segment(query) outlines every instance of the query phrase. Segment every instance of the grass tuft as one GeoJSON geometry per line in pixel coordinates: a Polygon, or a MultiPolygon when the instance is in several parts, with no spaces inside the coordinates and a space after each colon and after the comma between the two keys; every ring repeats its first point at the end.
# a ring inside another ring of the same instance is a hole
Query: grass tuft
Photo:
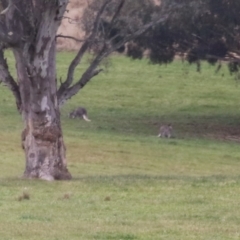
{"type": "Polygon", "coordinates": [[[104,200],[105,201],[110,201],[111,200],[110,196],[106,196],[104,200]]]}
{"type": "Polygon", "coordinates": [[[71,198],[71,194],[70,193],[66,193],[64,194],[62,199],[70,199],[71,198]]]}
{"type": "Polygon", "coordinates": [[[24,191],[25,192],[21,193],[23,194],[18,197],[18,201],[26,200],[30,200],[30,196],[29,193],[28,193],[24,191]]]}

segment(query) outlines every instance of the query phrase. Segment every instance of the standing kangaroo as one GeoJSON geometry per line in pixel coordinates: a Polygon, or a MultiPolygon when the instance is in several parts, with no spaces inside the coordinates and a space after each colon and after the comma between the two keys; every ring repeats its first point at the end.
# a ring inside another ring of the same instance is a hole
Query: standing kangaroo
{"type": "Polygon", "coordinates": [[[173,128],[172,128],[171,124],[167,124],[169,125],[163,125],[160,127],[158,137],[160,137],[171,138],[172,136],[172,132],[173,128]]]}
{"type": "Polygon", "coordinates": [[[92,121],[88,118],[87,114],[87,110],[86,109],[82,107],[79,107],[77,108],[71,112],[69,114],[69,118],[81,118],[85,120],[86,121],[92,121]]]}

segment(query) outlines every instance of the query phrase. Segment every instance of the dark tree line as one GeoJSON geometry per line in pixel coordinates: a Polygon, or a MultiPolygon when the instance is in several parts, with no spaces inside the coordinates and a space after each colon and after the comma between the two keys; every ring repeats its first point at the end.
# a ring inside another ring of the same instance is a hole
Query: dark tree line
{"type": "Polygon", "coordinates": [[[165,22],[155,26],[133,41],[128,50],[128,55],[134,58],[141,58],[145,50],[150,50],[149,58],[154,63],[168,63],[172,61],[176,55],[182,56],[191,63],[198,63],[202,60],[206,60],[212,64],[221,61],[229,61],[229,69],[233,72],[239,70],[240,58],[240,1],[230,0],[197,0],[193,1],[187,0],[163,0],[162,5],[164,8],[157,6],[148,9],[150,15],[154,11],[156,15],[161,14],[163,9],[171,9],[171,14],[165,22]]]}

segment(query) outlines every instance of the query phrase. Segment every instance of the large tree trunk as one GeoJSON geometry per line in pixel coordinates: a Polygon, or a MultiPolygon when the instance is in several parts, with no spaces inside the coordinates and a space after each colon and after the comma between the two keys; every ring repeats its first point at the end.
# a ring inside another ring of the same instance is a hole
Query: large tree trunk
{"type": "Polygon", "coordinates": [[[26,57],[21,50],[14,50],[14,54],[16,60],[18,80],[22,102],[22,114],[25,125],[25,128],[22,133],[22,146],[25,152],[26,160],[26,166],[24,174],[24,177],[31,178],[38,178],[46,180],[52,180],[71,179],[71,175],[67,169],[66,160],[66,149],[63,140],[60,118],[60,114],[57,96],[57,90],[55,64],[55,41],[53,41],[47,55],[36,53],[32,57],[31,65],[27,66],[23,63],[26,57]]]}
{"type": "Polygon", "coordinates": [[[62,179],[70,179],[71,175],[68,171],[66,164],[66,151],[63,139],[60,118],[60,114],[57,93],[56,70],[56,33],[66,10],[68,0],[49,0],[45,1],[25,0],[0,0],[0,8],[2,8],[0,22],[0,76],[14,94],[19,110],[22,115],[25,127],[22,133],[22,146],[25,152],[26,158],[26,167],[23,175],[28,178],[38,178],[47,180],[62,179]],[[7,61],[4,58],[3,52],[5,48],[11,48],[14,54],[16,62],[17,78],[17,82],[13,79],[8,69],[7,61]]]}

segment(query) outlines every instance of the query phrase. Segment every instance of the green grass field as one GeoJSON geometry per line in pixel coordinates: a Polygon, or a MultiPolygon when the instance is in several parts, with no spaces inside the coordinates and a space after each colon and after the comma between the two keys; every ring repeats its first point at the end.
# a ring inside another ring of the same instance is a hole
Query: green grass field
{"type": "MultiPolygon", "coordinates": [[[[62,122],[66,145],[69,169],[73,176],[73,181],[53,182],[20,179],[24,169],[24,156],[20,144],[20,134],[23,128],[23,124],[16,110],[13,98],[5,87],[0,86],[0,163],[1,167],[0,184],[0,240],[136,240],[193,240],[215,240],[240,239],[240,152],[239,148],[240,136],[240,85],[229,74],[226,67],[216,74],[213,67],[203,63],[201,74],[196,72],[196,67],[176,62],[167,66],[149,65],[147,60],[133,61],[121,56],[114,56],[109,60],[107,70],[94,79],[74,98],[62,108],[62,122]],[[79,120],[67,119],[67,113],[78,106],[86,106],[91,123],[79,120]],[[158,129],[162,123],[173,123],[175,139],[157,139],[158,129]],[[21,199],[24,192],[30,199],[21,199]]],[[[73,57],[73,53],[58,53],[58,77],[65,77],[68,64],[73,57]]],[[[77,68],[76,79],[90,61],[85,58],[85,63],[77,68]]],[[[13,72],[14,63],[10,54],[7,59],[13,72]]]]}

